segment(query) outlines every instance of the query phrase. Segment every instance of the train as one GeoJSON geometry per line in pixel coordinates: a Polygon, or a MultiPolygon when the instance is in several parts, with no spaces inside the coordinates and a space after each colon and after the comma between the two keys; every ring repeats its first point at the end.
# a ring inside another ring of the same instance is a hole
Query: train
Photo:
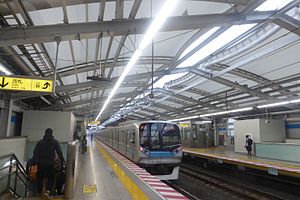
{"type": "Polygon", "coordinates": [[[161,180],[174,180],[178,179],[179,172],[179,168],[182,158],[182,147],[179,126],[175,123],[164,121],[143,121],[141,122],[135,122],[130,124],[102,129],[97,135],[98,139],[110,147],[123,155],[156,177],[161,180]]]}

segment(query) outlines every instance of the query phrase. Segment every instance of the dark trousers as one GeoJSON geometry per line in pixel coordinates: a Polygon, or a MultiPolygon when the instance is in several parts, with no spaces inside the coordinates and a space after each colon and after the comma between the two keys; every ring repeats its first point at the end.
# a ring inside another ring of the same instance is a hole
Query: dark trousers
{"type": "Polygon", "coordinates": [[[40,193],[42,192],[43,184],[43,180],[46,176],[48,179],[47,186],[47,190],[51,191],[53,185],[54,179],[54,167],[51,165],[38,165],[37,180],[37,185],[38,193],[40,193]]]}

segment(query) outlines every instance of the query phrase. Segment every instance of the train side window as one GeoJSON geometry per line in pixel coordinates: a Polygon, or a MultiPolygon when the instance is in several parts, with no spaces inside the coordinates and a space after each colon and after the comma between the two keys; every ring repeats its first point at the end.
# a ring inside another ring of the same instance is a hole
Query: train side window
{"type": "Polygon", "coordinates": [[[135,142],[135,131],[132,131],[131,137],[130,138],[130,142],[133,143],[135,142]]]}
{"type": "Polygon", "coordinates": [[[124,140],[123,142],[124,138],[125,131],[121,131],[119,136],[120,138],[120,143],[123,144],[124,144],[124,140]]]}
{"type": "Polygon", "coordinates": [[[129,144],[130,140],[130,131],[127,131],[126,136],[126,140],[127,146],[129,144]]]}

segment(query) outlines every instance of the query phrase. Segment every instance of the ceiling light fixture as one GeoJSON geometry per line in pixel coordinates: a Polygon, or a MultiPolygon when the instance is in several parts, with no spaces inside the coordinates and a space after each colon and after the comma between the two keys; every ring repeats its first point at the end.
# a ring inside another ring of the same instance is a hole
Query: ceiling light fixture
{"type": "Polygon", "coordinates": [[[199,116],[201,117],[207,117],[220,115],[234,113],[248,111],[253,110],[253,107],[247,107],[245,108],[238,109],[232,110],[224,111],[213,113],[206,114],[202,115],[199,116]]]}
{"type": "Polygon", "coordinates": [[[257,106],[257,108],[264,108],[275,107],[284,105],[296,103],[300,103],[300,99],[296,99],[294,100],[279,102],[268,104],[257,106]]]}
{"type": "Polygon", "coordinates": [[[133,55],[128,63],[125,68],[123,72],[119,78],[117,82],[113,88],[104,104],[101,109],[95,120],[96,122],[100,117],[102,113],[103,113],[109,102],[120,86],[124,79],[127,75],[140,56],[142,52],[152,41],[152,40],[161,27],[175,7],[178,1],[179,0],[166,0],[164,4],[161,8],[158,14],[154,19],[151,24],[139,46],[135,51],[133,55]]]}
{"type": "Polygon", "coordinates": [[[5,67],[0,63],[0,71],[4,72],[6,75],[12,75],[12,72],[11,72],[5,67]]]}
{"type": "Polygon", "coordinates": [[[201,117],[198,115],[194,116],[192,116],[181,118],[169,120],[169,121],[173,122],[176,121],[180,121],[194,119],[201,117]]]}

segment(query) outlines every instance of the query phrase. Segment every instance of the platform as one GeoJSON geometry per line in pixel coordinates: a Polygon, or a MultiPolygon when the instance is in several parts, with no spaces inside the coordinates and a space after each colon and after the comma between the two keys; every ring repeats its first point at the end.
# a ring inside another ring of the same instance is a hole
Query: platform
{"type": "Polygon", "coordinates": [[[98,200],[102,199],[109,200],[127,200],[134,199],[138,200],[149,199],[188,199],[153,176],[130,161],[120,154],[99,141],[95,140],[92,144],[89,144],[89,148],[86,154],[81,155],[81,164],[74,200],[98,200]],[[96,191],[93,187],[94,183],[96,186],[96,191]]]}
{"type": "Polygon", "coordinates": [[[239,167],[241,166],[260,170],[267,171],[269,174],[276,175],[280,174],[289,176],[300,177],[300,163],[288,162],[278,160],[274,160],[261,158],[256,157],[255,155],[249,156],[245,154],[235,153],[233,148],[229,147],[212,147],[208,148],[184,148],[183,150],[185,154],[193,155],[194,156],[211,160],[214,160],[220,164],[225,163],[237,165],[239,167]]]}

